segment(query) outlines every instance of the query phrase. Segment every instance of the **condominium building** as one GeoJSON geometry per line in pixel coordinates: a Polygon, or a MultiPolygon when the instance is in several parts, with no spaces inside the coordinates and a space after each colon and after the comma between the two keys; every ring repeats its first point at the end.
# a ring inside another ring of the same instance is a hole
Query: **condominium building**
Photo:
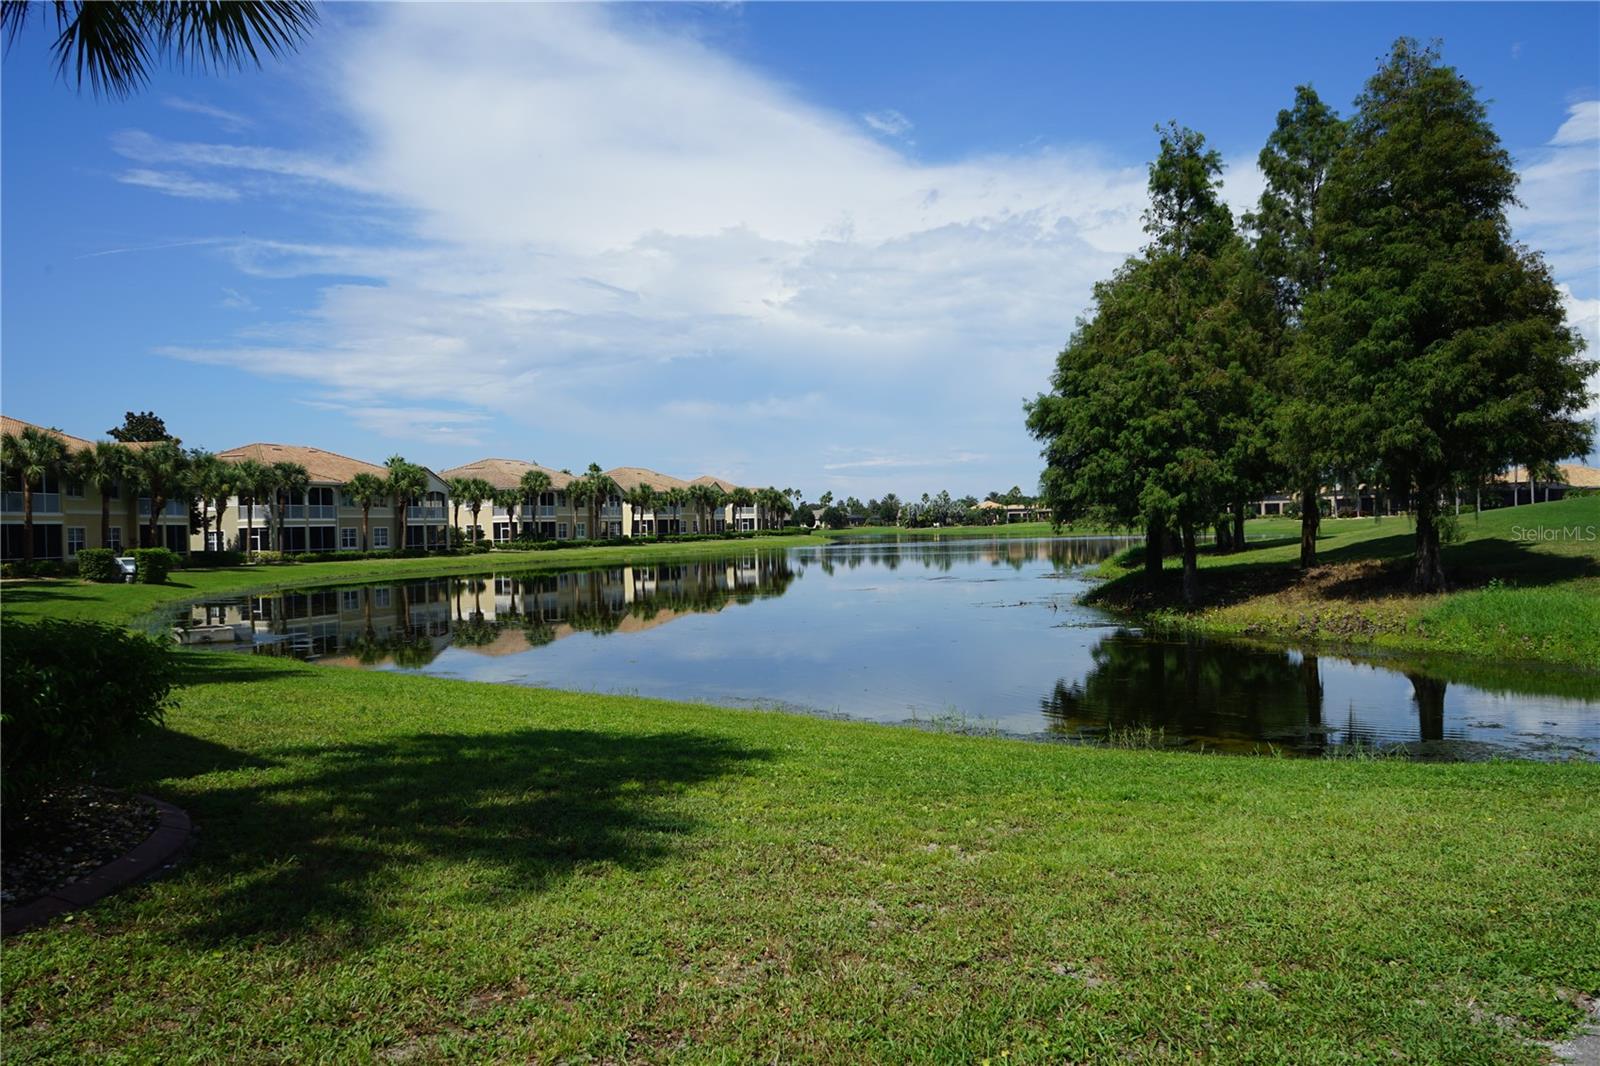
{"type": "MultiPolygon", "coordinates": [[[[239,550],[297,553],[439,547],[448,544],[450,528],[502,542],[526,536],[562,540],[705,533],[775,527],[779,517],[752,505],[706,508],[686,494],[708,484],[730,495],[740,487],[709,475],[686,480],[643,467],[618,467],[605,472],[618,489],[607,499],[590,501],[574,490],[575,475],[524,460],[487,458],[436,474],[425,467],[426,492],[397,516],[391,499],[381,498],[365,513],[343,488],[360,473],[387,480],[387,468],[311,446],[255,442],[216,453],[225,463],[294,464],[306,470],[309,485],[301,491],[272,493],[259,500],[235,493],[222,503],[177,498],[166,501],[156,521],[154,543],[176,551],[239,550]],[[483,499],[475,516],[468,500],[450,498],[448,483],[456,478],[479,480],[500,491],[520,490],[525,474],[540,471],[549,483],[536,500],[523,499],[510,508],[483,499]],[[627,502],[644,485],[656,494],[648,506],[627,502]]],[[[150,498],[140,496],[131,482],[115,486],[105,495],[54,472],[33,486],[35,559],[65,561],[86,547],[132,548],[150,542],[150,498]],[[103,504],[110,504],[103,536],[100,518],[103,504]]],[[[0,504],[4,559],[23,557],[23,492],[15,472],[7,471],[0,504]]],[[[69,456],[96,447],[93,441],[45,428],[65,444],[69,456]]],[[[4,433],[18,435],[33,424],[4,417],[4,433]]],[[[124,444],[135,451],[149,444],[124,444]]]]}
{"type": "Polygon", "coordinates": [[[202,543],[199,531],[195,532],[195,549],[277,550],[292,553],[327,551],[438,547],[447,543],[448,501],[444,480],[424,467],[428,487],[422,498],[408,505],[403,519],[395,514],[394,501],[386,496],[371,508],[363,526],[363,510],[343,489],[358,474],[366,473],[381,479],[389,472],[381,466],[309,446],[255,443],[218,453],[218,458],[231,464],[251,460],[264,465],[294,463],[306,469],[309,484],[305,491],[279,494],[257,502],[232,495],[220,515],[207,506],[212,529],[209,543],[202,543]]]}
{"type": "MultiPolygon", "coordinates": [[[[151,500],[141,495],[131,480],[116,484],[103,494],[91,485],[80,484],[64,474],[50,474],[33,486],[34,559],[65,561],[84,548],[111,548],[117,550],[139,546],[149,540],[151,500]]],[[[24,500],[21,482],[15,471],[6,470],[0,498],[0,556],[7,560],[24,558],[24,500]]],[[[167,501],[156,521],[156,545],[182,551],[189,541],[189,503],[181,499],[167,501]]],[[[94,442],[0,414],[0,432],[15,436],[30,428],[50,434],[64,443],[69,456],[94,449],[94,442]]],[[[135,451],[145,445],[129,444],[135,451]]]]}

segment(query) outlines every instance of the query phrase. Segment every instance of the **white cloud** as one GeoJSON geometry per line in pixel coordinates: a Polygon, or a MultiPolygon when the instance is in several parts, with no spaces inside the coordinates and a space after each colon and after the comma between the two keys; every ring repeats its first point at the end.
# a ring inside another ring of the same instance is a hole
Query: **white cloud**
{"type": "Polygon", "coordinates": [[[162,101],[164,105],[172,109],[203,116],[211,119],[228,132],[241,132],[254,124],[252,120],[244,116],[207,103],[169,95],[162,101]]]}
{"type": "Polygon", "coordinates": [[[1586,100],[1569,106],[1569,116],[1549,143],[1558,146],[1590,144],[1600,140],[1600,100],[1586,100]]]}
{"type": "Polygon", "coordinates": [[[254,301],[246,295],[233,288],[226,287],[222,289],[223,297],[219,305],[224,308],[232,310],[253,311],[258,309],[254,301]]]}
{"type": "Polygon", "coordinates": [[[886,109],[862,114],[862,120],[871,128],[880,133],[893,138],[901,138],[913,128],[913,123],[900,112],[893,109],[886,109]]]}
{"type": "Polygon", "coordinates": [[[116,178],[121,183],[143,187],[178,198],[227,201],[237,199],[239,195],[236,189],[221,183],[197,179],[183,172],[165,171],[137,168],[122,172],[116,178]]]}

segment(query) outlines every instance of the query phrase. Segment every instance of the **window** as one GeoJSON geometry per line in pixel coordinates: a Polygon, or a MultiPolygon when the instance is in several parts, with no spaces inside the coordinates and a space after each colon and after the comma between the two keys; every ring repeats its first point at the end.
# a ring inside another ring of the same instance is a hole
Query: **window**
{"type": "Polygon", "coordinates": [[[371,543],[375,549],[387,549],[390,545],[390,529],[386,526],[378,526],[371,529],[371,543]]]}
{"type": "Polygon", "coordinates": [[[108,543],[104,546],[116,550],[120,550],[122,546],[122,530],[120,526],[110,526],[108,530],[108,543]]]}
{"type": "Polygon", "coordinates": [[[340,549],[355,549],[359,548],[359,530],[355,527],[340,527],[340,549]]]}
{"type": "Polygon", "coordinates": [[[350,494],[346,491],[340,489],[339,498],[339,506],[347,508],[353,508],[357,506],[350,494]]]}
{"type": "Polygon", "coordinates": [[[332,551],[335,547],[335,528],[331,526],[312,526],[308,531],[309,537],[308,550],[315,551],[332,551]]]}
{"type": "Polygon", "coordinates": [[[567,523],[558,523],[557,534],[558,539],[567,539],[568,535],[567,530],[568,528],[567,523]]]}
{"type": "Polygon", "coordinates": [[[70,498],[81,499],[84,497],[84,487],[82,481],[69,481],[65,483],[64,490],[65,495],[70,498]]]}
{"type": "Polygon", "coordinates": [[[86,527],[68,527],[67,532],[67,554],[70,558],[86,547],[86,527]]]}
{"type": "Polygon", "coordinates": [[[510,540],[510,522],[495,522],[493,528],[493,539],[497,542],[505,542],[510,540]]]}
{"type": "Polygon", "coordinates": [[[359,610],[361,605],[361,590],[341,590],[341,609],[346,612],[351,612],[359,610]]]}
{"type": "Polygon", "coordinates": [[[391,603],[391,589],[387,587],[372,590],[374,606],[377,608],[384,609],[390,607],[391,603]]]}
{"type": "Polygon", "coordinates": [[[587,527],[586,522],[576,523],[576,539],[586,539],[587,527]]]}

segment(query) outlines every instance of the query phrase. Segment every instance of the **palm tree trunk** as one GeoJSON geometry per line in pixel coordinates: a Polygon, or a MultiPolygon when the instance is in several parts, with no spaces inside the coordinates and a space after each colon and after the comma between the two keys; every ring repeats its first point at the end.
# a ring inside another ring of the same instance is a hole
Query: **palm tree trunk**
{"type": "Polygon", "coordinates": [[[22,479],[22,485],[24,509],[24,534],[23,557],[25,562],[31,563],[34,559],[34,537],[33,496],[30,484],[25,475],[22,479]]]}
{"type": "Polygon", "coordinates": [[[110,499],[103,487],[101,491],[102,500],[101,547],[105,548],[109,547],[110,509],[110,499]]]}
{"type": "Polygon", "coordinates": [[[254,550],[253,517],[255,499],[252,495],[246,508],[247,514],[247,531],[246,542],[244,546],[245,556],[247,561],[254,550]]]}

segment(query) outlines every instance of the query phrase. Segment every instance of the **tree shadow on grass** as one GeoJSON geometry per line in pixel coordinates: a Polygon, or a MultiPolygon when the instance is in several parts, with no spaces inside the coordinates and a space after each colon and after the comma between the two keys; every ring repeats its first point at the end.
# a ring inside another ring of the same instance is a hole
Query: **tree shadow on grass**
{"type": "MultiPolygon", "coordinates": [[[[1201,593],[1199,607],[1224,607],[1254,598],[1298,591],[1329,601],[1377,600],[1410,595],[1415,536],[1410,530],[1319,550],[1318,567],[1303,572],[1294,561],[1253,561],[1249,550],[1224,557],[1226,564],[1202,567],[1199,574],[1201,593]]],[[[1593,555],[1551,552],[1533,543],[1485,538],[1445,547],[1442,556],[1448,584],[1453,591],[1480,587],[1495,579],[1527,588],[1600,576],[1600,559],[1593,555]]],[[[1134,570],[1099,587],[1085,601],[1092,604],[1136,611],[1167,607],[1182,608],[1181,571],[1170,562],[1156,589],[1149,588],[1141,571],[1134,570]]]]}
{"type": "Polygon", "coordinates": [[[402,935],[419,912],[413,905],[420,894],[438,905],[493,906],[543,892],[590,869],[644,869],[675,854],[697,825],[675,807],[674,798],[695,784],[739,771],[741,765],[768,758],[768,753],[692,732],[629,736],[579,730],[532,729],[500,734],[417,734],[378,742],[274,751],[279,766],[240,788],[205,791],[190,810],[204,830],[191,871],[201,909],[179,922],[178,937],[197,946],[304,938],[326,947],[358,945],[402,935]]]}

